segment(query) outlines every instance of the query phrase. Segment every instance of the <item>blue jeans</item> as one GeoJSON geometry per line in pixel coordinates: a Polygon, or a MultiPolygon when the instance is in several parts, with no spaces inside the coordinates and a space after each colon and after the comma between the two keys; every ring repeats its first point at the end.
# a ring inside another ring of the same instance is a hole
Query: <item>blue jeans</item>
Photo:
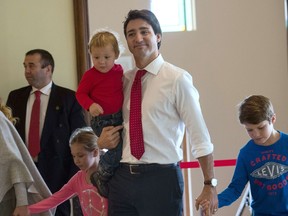
{"type": "MultiPolygon", "coordinates": [[[[100,158],[99,164],[99,168],[100,174],[109,175],[113,175],[114,171],[119,165],[122,155],[122,148],[123,142],[122,137],[120,141],[116,148],[109,150],[103,155],[100,158]]],[[[110,115],[105,115],[94,117],[91,120],[91,127],[97,136],[100,137],[102,131],[104,127],[111,126],[115,126],[122,125],[123,120],[121,111],[118,112],[110,115]]]]}

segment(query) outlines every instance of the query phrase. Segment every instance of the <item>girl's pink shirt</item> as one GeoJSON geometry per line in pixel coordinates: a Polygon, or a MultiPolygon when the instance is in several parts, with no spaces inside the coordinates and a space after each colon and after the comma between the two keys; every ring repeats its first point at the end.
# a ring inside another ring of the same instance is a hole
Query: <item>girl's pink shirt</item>
{"type": "Polygon", "coordinates": [[[97,190],[93,185],[86,182],[86,175],[85,171],[80,170],[70,179],[68,183],[63,186],[60,190],[48,198],[41,201],[35,204],[28,206],[30,213],[40,213],[56,207],[60,204],[76,195],[79,197],[80,202],[82,210],[84,216],[108,216],[108,200],[100,195],[97,190]]]}

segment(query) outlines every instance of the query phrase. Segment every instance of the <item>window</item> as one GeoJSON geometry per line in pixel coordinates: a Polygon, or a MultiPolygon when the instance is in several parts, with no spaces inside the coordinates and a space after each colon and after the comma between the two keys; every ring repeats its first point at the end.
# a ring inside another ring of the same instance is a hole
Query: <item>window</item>
{"type": "Polygon", "coordinates": [[[285,6],[285,19],[286,23],[285,21],[286,25],[286,28],[288,28],[288,13],[287,15],[288,11],[288,0],[287,0],[284,2],[285,6]]]}
{"type": "Polygon", "coordinates": [[[196,30],[195,9],[195,0],[151,0],[151,11],[153,11],[157,17],[160,23],[163,32],[187,31],[189,31],[196,30]]]}

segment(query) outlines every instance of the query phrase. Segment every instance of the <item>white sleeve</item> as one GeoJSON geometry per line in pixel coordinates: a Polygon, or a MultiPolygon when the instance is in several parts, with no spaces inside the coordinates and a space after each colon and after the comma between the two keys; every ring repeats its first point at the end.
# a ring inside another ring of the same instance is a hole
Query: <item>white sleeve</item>
{"type": "Polygon", "coordinates": [[[14,185],[16,201],[16,205],[17,207],[20,206],[28,205],[27,191],[26,188],[25,183],[18,183],[14,184],[14,185]]]}

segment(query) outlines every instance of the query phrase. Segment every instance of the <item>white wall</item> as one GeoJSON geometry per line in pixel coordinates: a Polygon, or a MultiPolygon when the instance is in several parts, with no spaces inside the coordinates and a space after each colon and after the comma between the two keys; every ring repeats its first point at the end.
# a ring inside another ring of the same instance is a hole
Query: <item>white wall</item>
{"type": "MultiPolygon", "coordinates": [[[[288,102],[286,95],[288,91],[287,54],[287,39],[284,21],[284,5],[283,0],[274,1],[268,0],[219,0],[215,1],[207,0],[196,0],[197,31],[181,33],[164,33],[161,51],[165,59],[189,71],[193,76],[195,85],[200,92],[202,108],[212,139],[215,144],[215,159],[236,158],[239,148],[246,142],[248,138],[245,132],[239,124],[237,119],[236,106],[244,97],[253,94],[264,94],[271,98],[278,117],[277,119],[276,128],[287,132],[288,102]]],[[[25,52],[34,48],[43,48],[48,50],[53,54],[56,64],[54,79],[57,84],[76,89],[77,85],[76,76],[75,45],[73,11],[73,1],[69,0],[32,0],[26,1],[0,0],[0,24],[1,28],[0,41],[0,91],[0,95],[5,101],[10,90],[26,85],[27,83],[24,77],[23,62],[25,52]]],[[[127,0],[117,1],[111,0],[99,1],[89,0],[89,12],[91,16],[90,23],[91,32],[98,28],[108,27],[120,33],[124,45],[125,41],[123,34],[123,20],[130,9],[136,9],[147,8],[148,0],[127,0]]],[[[219,192],[228,184],[233,171],[233,167],[215,168],[219,183],[219,192]]],[[[192,171],[193,197],[197,196],[202,185],[202,179],[200,170],[196,169],[192,171]]],[[[239,202],[218,212],[217,215],[230,216],[236,212],[239,202]]],[[[130,55],[127,49],[125,55],[130,55]]]]}
{"type": "MultiPolygon", "coordinates": [[[[215,146],[215,159],[235,159],[241,146],[249,139],[246,133],[238,122],[236,106],[244,97],[253,94],[262,94],[271,98],[278,117],[275,127],[287,133],[288,122],[287,117],[288,102],[287,97],[288,88],[287,55],[287,40],[284,16],[284,1],[258,0],[219,0],[215,1],[207,0],[196,0],[197,31],[192,32],[164,33],[163,37],[162,46],[160,50],[166,60],[188,70],[193,76],[195,85],[199,90],[201,103],[205,119],[215,146]]],[[[108,27],[120,33],[122,41],[126,44],[123,32],[123,20],[130,9],[137,9],[148,8],[149,0],[125,0],[119,1],[107,0],[102,2],[89,0],[90,26],[91,32],[98,28],[108,27]],[[117,9],[112,11],[111,7],[117,9]]],[[[234,167],[215,168],[219,182],[218,191],[222,191],[228,184],[232,175],[234,167]]],[[[200,193],[202,186],[202,177],[199,169],[194,169],[192,173],[193,197],[200,193]]],[[[230,206],[220,210],[216,215],[227,216],[235,215],[239,201],[230,206]]],[[[127,48],[125,55],[130,55],[127,48]]],[[[194,216],[199,214],[194,211],[194,216]]]]}
{"type": "Polygon", "coordinates": [[[38,48],[46,49],[53,55],[55,62],[55,70],[53,76],[55,83],[75,90],[77,85],[75,43],[73,9],[73,1],[69,0],[48,0],[31,0],[27,1],[9,0],[0,0],[0,24],[1,28],[0,39],[0,63],[1,67],[0,72],[0,96],[5,103],[8,95],[11,90],[28,84],[24,76],[23,60],[26,52],[31,49],[38,48]]]}

